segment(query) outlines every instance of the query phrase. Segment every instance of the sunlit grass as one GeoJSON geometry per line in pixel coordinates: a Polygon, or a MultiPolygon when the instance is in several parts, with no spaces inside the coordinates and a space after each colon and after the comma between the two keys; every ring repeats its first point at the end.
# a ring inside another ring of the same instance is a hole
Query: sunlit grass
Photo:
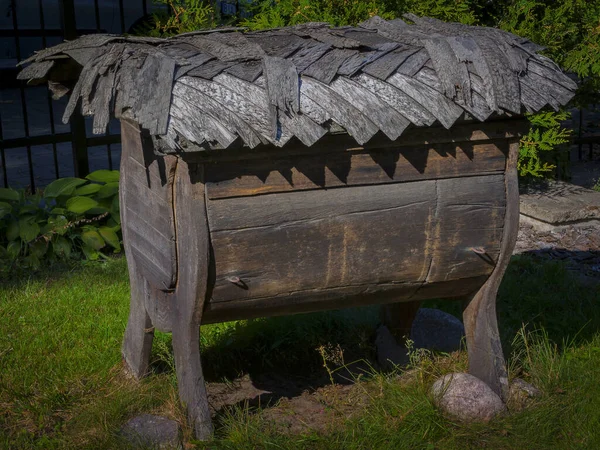
{"type": "MultiPolygon", "coordinates": [[[[600,448],[600,326],[599,289],[580,284],[560,263],[537,262],[527,257],[513,258],[498,299],[499,323],[512,374],[533,382],[543,390],[543,396],[527,409],[485,425],[463,425],[443,417],[433,406],[427,391],[436,377],[444,373],[466,370],[466,354],[422,356],[411,371],[384,374],[371,370],[360,376],[352,392],[361,399],[354,414],[333,414],[333,423],[326,432],[308,431],[298,434],[284,433],[259,410],[241,407],[226,411],[218,417],[215,440],[209,448],[436,449],[491,448],[495,449],[600,448]]],[[[141,412],[162,414],[182,422],[187,439],[190,435],[178,404],[170,334],[156,333],[153,350],[152,375],[139,383],[126,377],[122,369],[120,347],[127,319],[129,287],[125,261],[118,259],[71,270],[12,280],[0,288],[0,448],[124,448],[117,431],[131,417],[141,412]]],[[[202,326],[201,343],[205,371],[209,382],[227,380],[246,374],[253,376],[274,371],[294,374],[327,384],[330,378],[322,363],[329,364],[318,349],[333,345],[343,350],[345,362],[373,358],[373,333],[378,320],[376,307],[202,326]]],[[[346,398],[333,388],[327,408],[347,411],[346,398]]],[[[460,311],[457,303],[434,301],[426,305],[440,307],[458,315],[460,311]]]]}

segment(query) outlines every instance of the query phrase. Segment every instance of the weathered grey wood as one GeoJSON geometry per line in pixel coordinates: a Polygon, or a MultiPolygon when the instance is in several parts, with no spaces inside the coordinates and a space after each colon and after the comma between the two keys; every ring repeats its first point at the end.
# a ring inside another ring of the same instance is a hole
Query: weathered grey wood
{"type": "Polygon", "coordinates": [[[17,79],[22,80],[38,79],[45,78],[46,76],[54,65],[54,61],[50,60],[46,60],[36,64],[31,64],[23,69],[17,76],[17,79]]]}
{"type": "Polygon", "coordinates": [[[190,57],[185,60],[186,65],[179,65],[176,70],[174,77],[174,81],[185,75],[192,70],[193,70],[214,59],[212,55],[200,53],[196,53],[196,54],[190,57]]]}
{"type": "Polygon", "coordinates": [[[389,84],[365,74],[362,74],[352,79],[375,94],[390,106],[399,112],[412,122],[415,126],[431,126],[437,118],[424,108],[414,99],[402,91],[389,84]]]}
{"type": "Polygon", "coordinates": [[[228,109],[212,98],[196,89],[191,87],[184,82],[188,78],[194,80],[190,77],[183,77],[174,84],[173,95],[187,99],[195,104],[200,109],[214,118],[219,120],[227,129],[237,133],[250,148],[253,148],[261,143],[262,140],[258,133],[238,115],[234,112],[228,109]]]}
{"type": "Polygon", "coordinates": [[[302,76],[301,81],[301,96],[306,96],[326,109],[333,119],[347,130],[350,135],[360,144],[367,142],[378,130],[377,126],[355,107],[326,85],[316,80],[306,76],[302,76]]]}
{"type": "Polygon", "coordinates": [[[201,65],[190,70],[186,75],[200,78],[210,80],[227,69],[232,67],[237,64],[234,62],[224,62],[217,59],[213,59],[201,65]]]}
{"type": "Polygon", "coordinates": [[[255,81],[263,72],[263,63],[260,61],[247,61],[235,65],[224,70],[224,72],[232,75],[238,78],[246,81],[251,82],[255,81]]]}
{"type": "Polygon", "coordinates": [[[410,123],[409,120],[395,110],[391,108],[376,95],[364,88],[359,84],[347,79],[339,77],[330,86],[333,90],[350,103],[351,103],[359,109],[392,140],[396,140],[402,133],[410,123]]]}
{"type": "Polygon", "coordinates": [[[198,439],[207,440],[211,437],[213,430],[200,358],[199,341],[199,330],[207,289],[208,271],[210,252],[210,242],[205,203],[204,188],[202,177],[202,166],[190,166],[184,161],[180,161],[175,175],[174,194],[174,205],[178,244],[178,280],[173,303],[173,346],[180,400],[186,406],[188,418],[194,429],[195,435],[198,439]]]}
{"type": "Polygon", "coordinates": [[[263,63],[266,85],[266,90],[269,98],[269,102],[285,114],[293,116],[300,110],[299,98],[299,78],[297,70],[295,66],[291,61],[278,57],[264,57],[263,63]]]}
{"type": "MultiPolygon", "coordinates": [[[[423,227],[435,206],[434,182],[424,181],[408,185],[376,186],[335,190],[288,193],[280,206],[289,205],[279,216],[279,224],[211,232],[216,272],[216,280],[211,302],[227,301],[244,298],[256,298],[272,296],[280,293],[311,289],[321,289],[369,283],[422,281],[426,271],[424,255],[412,250],[425,246],[426,231],[423,227]],[[315,209],[329,209],[330,214],[327,218],[291,221],[287,218],[305,201],[312,204],[315,209]],[[364,199],[361,210],[349,212],[346,207],[347,190],[354,190],[354,194],[364,199]],[[392,229],[402,224],[402,233],[371,233],[374,222],[384,229],[392,229]],[[237,279],[246,287],[241,287],[230,280],[237,279]],[[281,244],[287,248],[285,255],[280,252],[281,244]],[[369,266],[368,272],[362,269],[369,266]]],[[[208,204],[208,213],[210,218],[212,204],[208,204]]]]}
{"type": "Polygon", "coordinates": [[[449,42],[443,37],[434,37],[423,41],[426,48],[434,68],[441,82],[444,94],[451,99],[456,99],[457,103],[471,105],[471,89],[469,75],[465,63],[461,62],[455,55],[449,42]]]}
{"type": "Polygon", "coordinates": [[[311,77],[325,84],[329,84],[336,75],[343,62],[347,59],[358,53],[356,50],[342,49],[333,49],[328,52],[319,59],[305,69],[301,73],[305,76],[311,77]]]}
{"type": "Polygon", "coordinates": [[[247,39],[240,33],[216,33],[210,34],[198,35],[180,38],[180,40],[189,44],[197,48],[201,51],[217,57],[220,61],[231,62],[253,59],[260,59],[266,54],[259,45],[247,39]]]}
{"type": "Polygon", "coordinates": [[[311,41],[303,46],[300,50],[291,57],[291,60],[297,68],[299,74],[320,58],[327,52],[331,49],[331,45],[323,43],[315,43],[311,41]]]}
{"type": "Polygon", "coordinates": [[[442,124],[445,128],[450,128],[459,117],[463,114],[463,110],[459,106],[452,102],[443,95],[423,83],[398,72],[388,78],[388,82],[398,89],[404,92],[418,102],[442,124]]]}
{"type": "Polygon", "coordinates": [[[365,66],[361,69],[365,73],[385,81],[390,75],[412,55],[416,53],[419,49],[412,47],[405,46],[388,53],[365,66]]]}
{"type": "Polygon", "coordinates": [[[275,31],[273,32],[263,32],[255,34],[247,34],[246,37],[250,41],[258,44],[268,56],[286,58],[305,45],[306,41],[298,36],[279,31],[275,31]]]}
{"type": "Polygon", "coordinates": [[[480,144],[472,145],[466,143],[462,144],[433,145],[409,148],[361,150],[324,155],[299,155],[268,161],[246,161],[242,168],[227,164],[211,165],[207,183],[207,193],[210,198],[244,197],[269,193],[373,184],[382,184],[452,177],[499,173],[504,170],[506,156],[503,148],[493,144],[480,144]]]}
{"type": "MultiPolygon", "coordinates": [[[[374,51],[355,53],[347,58],[343,62],[337,71],[337,75],[348,76],[352,76],[366,65],[373,61],[375,61],[389,52],[391,50],[376,50],[374,51]]],[[[394,43],[392,49],[399,45],[394,43]]]]}
{"type": "Polygon", "coordinates": [[[397,71],[401,74],[412,77],[422,68],[429,59],[429,55],[426,50],[422,49],[408,57],[400,66],[397,71]]]}
{"type": "Polygon", "coordinates": [[[332,46],[339,49],[356,49],[360,47],[360,41],[345,37],[342,33],[338,34],[333,30],[324,27],[305,29],[295,27],[290,30],[295,34],[304,37],[309,37],[318,41],[332,46]]]}
{"type": "MultiPolygon", "coordinates": [[[[282,114],[279,118],[282,128],[289,129],[289,133],[295,136],[305,145],[310,146],[326,134],[326,129],[320,126],[304,114],[297,114],[290,118],[287,114],[282,114]]],[[[243,97],[257,108],[263,110],[269,110],[270,105],[266,90],[254,84],[245,82],[235,78],[227,74],[221,74],[213,80],[227,86],[231,90],[243,97]]],[[[327,118],[322,119],[323,123],[327,118]]]]}
{"type": "MultiPolygon", "coordinates": [[[[154,332],[152,323],[145,306],[145,280],[140,272],[135,258],[132,253],[130,244],[128,227],[124,226],[123,231],[125,252],[128,264],[130,283],[130,311],[122,348],[122,354],[128,371],[136,378],[140,378],[147,374],[154,332]]],[[[122,138],[123,146],[121,156],[121,169],[126,173],[136,152],[140,151],[139,129],[132,124],[125,122],[122,124],[123,130],[122,138]]],[[[128,190],[132,184],[130,178],[124,177],[120,183],[119,195],[121,207],[121,222],[125,224],[136,220],[131,217],[128,208],[128,190]]]]}
{"type": "Polygon", "coordinates": [[[441,180],[437,181],[438,197],[436,223],[433,234],[442,246],[430,245],[424,250],[430,257],[429,269],[426,279],[429,282],[448,281],[454,278],[462,278],[468,276],[488,275],[495,264],[500,250],[499,246],[504,226],[503,219],[506,209],[503,173],[486,176],[479,176],[441,180]],[[481,251],[485,254],[477,253],[481,251]]]}
{"type": "Polygon", "coordinates": [[[506,367],[499,335],[496,314],[496,298],[499,286],[515,246],[519,227],[519,199],[517,166],[519,146],[518,141],[514,141],[510,146],[510,153],[507,162],[505,177],[506,209],[500,252],[495,268],[490,277],[477,293],[471,298],[463,313],[469,357],[469,372],[484,381],[503,399],[508,399],[508,380],[506,367]]]}

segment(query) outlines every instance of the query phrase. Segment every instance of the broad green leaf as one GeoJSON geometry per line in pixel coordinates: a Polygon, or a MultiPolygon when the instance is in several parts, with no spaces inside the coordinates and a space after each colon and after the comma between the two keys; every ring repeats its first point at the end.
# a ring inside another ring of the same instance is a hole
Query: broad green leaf
{"type": "Polygon", "coordinates": [[[67,258],[71,255],[71,242],[67,239],[59,235],[52,243],[54,253],[60,256],[67,258]]]}
{"type": "Polygon", "coordinates": [[[50,184],[45,188],[44,193],[44,198],[55,198],[64,195],[68,196],[73,194],[73,193],[77,187],[87,182],[85,179],[70,177],[66,178],[62,178],[55,181],[50,184]]]}
{"type": "Polygon", "coordinates": [[[84,232],[80,235],[85,245],[95,250],[99,250],[105,246],[104,240],[100,234],[97,231],[89,230],[84,232]]]}
{"type": "Polygon", "coordinates": [[[118,251],[120,251],[121,247],[120,241],[117,235],[114,230],[108,227],[104,226],[99,228],[99,232],[102,237],[107,244],[114,248],[118,251]]]}
{"type": "Polygon", "coordinates": [[[6,236],[9,241],[15,241],[19,236],[19,223],[17,220],[13,220],[8,223],[6,231],[6,236]]]}
{"type": "Polygon", "coordinates": [[[65,216],[51,216],[48,220],[48,231],[52,231],[60,235],[64,235],[68,230],[67,226],[69,222],[65,216]]]}
{"type": "Polygon", "coordinates": [[[19,192],[15,190],[8,188],[0,188],[0,200],[15,201],[19,201],[20,197],[19,192]]]}
{"type": "MultiPolygon", "coordinates": [[[[112,201],[111,208],[111,213],[114,215],[112,216],[120,216],[120,211],[119,196],[115,196],[112,201]]],[[[120,217],[119,217],[118,221],[120,224],[120,217]]]]}
{"type": "Polygon", "coordinates": [[[23,258],[23,265],[26,267],[33,269],[38,269],[40,266],[40,262],[39,258],[35,255],[31,254],[23,258]]]}
{"type": "Polygon", "coordinates": [[[68,211],[64,208],[62,208],[58,207],[51,210],[50,214],[57,215],[63,215],[68,211]]]}
{"type": "Polygon", "coordinates": [[[30,244],[29,245],[29,249],[31,254],[36,256],[38,258],[42,258],[46,252],[48,248],[48,243],[44,240],[39,240],[30,244]]]}
{"type": "Polygon", "coordinates": [[[91,183],[80,187],[75,190],[74,195],[88,195],[96,193],[103,187],[101,184],[95,183],[91,183]]]}
{"type": "Polygon", "coordinates": [[[8,203],[0,201],[0,219],[11,212],[12,210],[12,206],[8,203]]]}
{"type": "Polygon", "coordinates": [[[118,182],[119,178],[119,170],[98,170],[93,172],[86,176],[88,180],[106,183],[114,182],[118,182]]]}
{"type": "Polygon", "coordinates": [[[84,254],[88,260],[96,260],[98,259],[100,254],[99,251],[86,245],[85,245],[81,247],[84,254]]]}
{"type": "Polygon", "coordinates": [[[40,232],[40,226],[35,222],[34,218],[30,217],[26,217],[19,220],[19,235],[24,242],[30,242],[38,236],[40,232]]]}
{"type": "Polygon", "coordinates": [[[103,186],[102,187],[99,191],[96,197],[100,199],[111,197],[117,194],[118,193],[119,183],[117,182],[110,182],[103,186]]]}
{"type": "Polygon", "coordinates": [[[7,247],[7,252],[9,256],[10,259],[12,260],[16,259],[19,255],[21,251],[21,242],[19,241],[14,240],[10,242],[9,243],[7,247]]]}
{"type": "Polygon", "coordinates": [[[95,207],[87,211],[87,214],[94,215],[100,215],[105,213],[109,211],[101,205],[96,207],[95,207]]]}
{"type": "Polygon", "coordinates": [[[78,214],[82,214],[95,207],[98,205],[98,202],[88,197],[81,196],[77,196],[69,199],[66,204],[68,210],[78,214]]]}

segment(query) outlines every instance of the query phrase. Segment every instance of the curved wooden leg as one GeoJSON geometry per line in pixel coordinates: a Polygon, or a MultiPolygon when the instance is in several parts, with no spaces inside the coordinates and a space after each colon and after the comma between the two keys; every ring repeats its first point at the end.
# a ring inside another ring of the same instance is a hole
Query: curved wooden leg
{"type": "Polygon", "coordinates": [[[410,338],[412,326],[414,320],[421,305],[421,301],[408,301],[406,302],[393,303],[384,305],[383,304],[380,310],[380,317],[381,321],[389,330],[396,340],[398,344],[402,345],[405,339],[410,338]]]}
{"type": "Polygon", "coordinates": [[[151,353],[152,344],[154,335],[154,330],[151,319],[146,310],[145,303],[146,290],[145,289],[146,281],[136,269],[135,263],[128,253],[131,294],[130,311],[122,348],[122,354],[130,373],[137,379],[141,378],[147,374],[151,353]]]}
{"type": "Polygon", "coordinates": [[[508,381],[507,372],[499,335],[496,314],[496,297],[500,283],[510,260],[517,238],[519,223],[519,196],[516,163],[518,156],[518,142],[511,144],[505,177],[507,203],[500,254],[496,265],[490,277],[475,295],[471,298],[463,312],[463,319],[465,328],[469,359],[469,373],[486,382],[505,402],[508,397],[508,381]]]}
{"type": "Polygon", "coordinates": [[[197,171],[197,166],[189,166],[181,159],[177,164],[175,183],[175,221],[177,233],[177,243],[178,279],[174,298],[172,331],[174,352],[180,401],[186,406],[189,421],[194,429],[196,439],[207,440],[211,437],[213,430],[201,364],[199,344],[199,330],[207,287],[209,256],[209,240],[204,193],[204,186],[197,171]]]}

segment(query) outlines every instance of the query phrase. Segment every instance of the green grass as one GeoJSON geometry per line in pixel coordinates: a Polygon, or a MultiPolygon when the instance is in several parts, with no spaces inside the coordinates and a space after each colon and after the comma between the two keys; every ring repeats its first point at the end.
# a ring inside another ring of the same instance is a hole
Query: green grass
{"type": "MultiPolygon", "coordinates": [[[[527,409],[484,425],[461,425],[442,416],[433,406],[427,391],[437,375],[466,368],[465,353],[446,355],[424,355],[410,372],[386,374],[371,372],[355,385],[352,392],[361,400],[354,408],[356,413],[347,418],[347,395],[333,389],[324,405],[332,414],[332,426],[326,431],[283,432],[264,414],[268,409],[234,408],[218,416],[215,439],[209,446],[216,449],[272,448],[282,449],[443,449],[484,448],[501,449],[600,448],[600,290],[580,284],[561,264],[536,261],[528,257],[514,257],[502,285],[497,307],[504,348],[510,359],[511,373],[533,382],[543,390],[543,396],[527,409]]],[[[120,348],[127,317],[129,288],[125,260],[118,259],[100,264],[92,264],[65,272],[50,272],[27,279],[22,277],[3,284],[0,290],[0,448],[124,448],[116,432],[131,416],[142,412],[163,414],[184,423],[177,399],[170,335],[157,333],[153,350],[153,375],[139,383],[127,378],[122,371],[120,348]]],[[[253,378],[265,373],[294,374],[325,386],[330,377],[319,349],[339,345],[346,362],[373,357],[373,334],[377,319],[377,308],[360,309],[211,325],[201,328],[201,343],[206,376],[209,382],[228,380],[247,374],[253,378]]],[[[459,315],[459,304],[432,300],[427,304],[459,315]]]]}

